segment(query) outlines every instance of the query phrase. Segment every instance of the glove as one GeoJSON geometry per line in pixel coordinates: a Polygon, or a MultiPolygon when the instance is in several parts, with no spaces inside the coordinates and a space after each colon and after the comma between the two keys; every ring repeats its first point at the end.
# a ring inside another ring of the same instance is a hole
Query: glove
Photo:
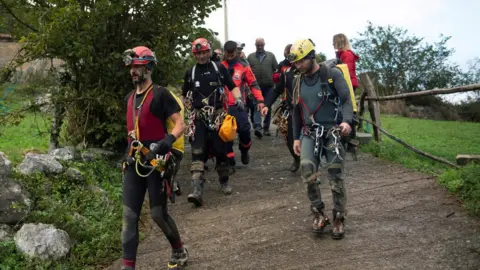
{"type": "Polygon", "coordinates": [[[121,161],[122,165],[124,163],[129,166],[134,164],[135,163],[135,159],[127,154],[125,155],[124,156],[121,161]]]}
{"type": "Polygon", "coordinates": [[[265,106],[263,102],[261,102],[257,104],[257,108],[259,112],[260,110],[260,113],[265,106]]]}
{"type": "Polygon", "coordinates": [[[240,97],[235,100],[235,104],[240,111],[244,111],[245,110],[245,106],[243,101],[241,97],[240,97]]]}
{"type": "Polygon", "coordinates": [[[164,155],[168,153],[172,148],[173,143],[176,141],[175,135],[169,134],[163,140],[159,141],[156,143],[151,144],[150,147],[151,152],[156,155],[164,155]]]}

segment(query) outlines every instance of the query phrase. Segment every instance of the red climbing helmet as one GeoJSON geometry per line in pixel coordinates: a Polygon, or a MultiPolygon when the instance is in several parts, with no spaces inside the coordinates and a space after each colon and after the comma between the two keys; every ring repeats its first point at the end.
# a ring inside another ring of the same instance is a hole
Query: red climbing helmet
{"type": "Polygon", "coordinates": [[[136,48],[125,50],[123,60],[126,66],[135,65],[146,65],[152,62],[157,62],[157,60],[154,52],[147,47],[143,46],[134,47],[136,48]]]}
{"type": "Polygon", "coordinates": [[[194,53],[204,51],[211,50],[211,46],[208,40],[204,38],[198,38],[192,42],[192,53],[194,53]]]}

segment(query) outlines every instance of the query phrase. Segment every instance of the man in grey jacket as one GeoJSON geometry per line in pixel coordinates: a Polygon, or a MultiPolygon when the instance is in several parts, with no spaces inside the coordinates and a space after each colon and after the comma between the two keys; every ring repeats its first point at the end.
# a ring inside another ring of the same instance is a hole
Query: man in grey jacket
{"type": "MultiPolygon", "coordinates": [[[[260,87],[264,97],[269,95],[273,88],[274,87],[273,74],[276,69],[278,65],[275,55],[271,52],[265,51],[264,46],[265,46],[265,42],[263,38],[257,38],[255,42],[256,52],[251,54],[247,57],[247,61],[248,61],[260,87]]],[[[269,128],[270,126],[271,115],[270,110],[264,119],[263,126],[263,135],[270,136],[269,128]]],[[[254,123],[255,131],[255,136],[261,137],[261,123],[254,123]]]]}

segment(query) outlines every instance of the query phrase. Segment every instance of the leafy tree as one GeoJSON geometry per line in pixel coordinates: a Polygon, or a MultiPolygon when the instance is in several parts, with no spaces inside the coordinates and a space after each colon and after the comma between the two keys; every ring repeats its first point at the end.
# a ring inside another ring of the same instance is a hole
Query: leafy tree
{"type": "Polygon", "coordinates": [[[440,40],[432,44],[424,42],[423,38],[411,35],[404,29],[392,26],[383,27],[374,25],[370,21],[364,32],[359,33],[360,37],[352,40],[352,46],[362,59],[358,63],[358,68],[359,72],[370,72],[376,81],[380,86],[380,91],[384,94],[390,94],[399,91],[409,92],[450,86],[460,83],[463,75],[458,66],[449,62],[449,58],[453,55],[454,50],[447,47],[447,43],[450,37],[440,36],[440,40]]]}
{"type": "Polygon", "coordinates": [[[327,60],[327,58],[325,54],[321,52],[315,54],[316,62],[319,63],[323,62],[327,60]]]}
{"type": "MultiPolygon", "coordinates": [[[[122,54],[126,49],[141,45],[148,46],[154,50],[159,62],[153,74],[154,80],[164,85],[181,81],[179,70],[184,70],[184,60],[190,52],[190,43],[202,28],[200,28],[208,14],[220,6],[220,0],[82,0],[74,1],[52,0],[0,0],[0,5],[7,7],[9,15],[16,20],[14,35],[22,37],[23,47],[22,57],[18,59],[17,63],[45,58],[55,58],[64,61],[65,74],[63,85],[53,98],[58,108],[56,115],[66,115],[66,133],[73,144],[83,141],[92,146],[108,147],[123,142],[126,133],[125,126],[124,96],[133,88],[128,73],[122,62],[122,54]]],[[[63,122],[57,119],[57,125],[63,122]]]]}

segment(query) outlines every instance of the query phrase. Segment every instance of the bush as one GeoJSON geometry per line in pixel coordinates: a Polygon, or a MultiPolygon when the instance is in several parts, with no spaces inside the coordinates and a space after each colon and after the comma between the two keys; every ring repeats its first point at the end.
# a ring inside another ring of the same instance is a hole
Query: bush
{"type": "Polygon", "coordinates": [[[105,265],[121,256],[121,237],[120,233],[122,213],[122,193],[121,170],[104,161],[100,161],[92,163],[70,163],[69,166],[78,168],[83,174],[86,180],[82,183],[76,183],[66,179],[63,175],[47,177],[39,174],[29,177],[23,177],[15,174],[11,177],[19,180],[31,196],[31,211],[24,223],[45,223],[52,224],[58,228],[67,231],[73,243],[71,251],[68,256],[60,260],[52,261],[42,261],[25,257],[16,249],[13,241],[5,242],[0,245],[0,269],[92,269],[99,265],[105,265]],[[105,194],[101,192],[95,193],[88,188],[89,185],[98,187],[104,190],[105,194]]]}
{"type": "Polygon", "coordinates": [[[480,216],[480,182],[478,177],[480,174],[480,165],[476,164],[472,164],[462,168],[459,170],[450,170],[441,175],[439,178],[440,183],[447,188],[450,192],[454,193],[458,193],[460,198],[463,202],[464,207],[471,213],[476,216],[480,216]]]}

